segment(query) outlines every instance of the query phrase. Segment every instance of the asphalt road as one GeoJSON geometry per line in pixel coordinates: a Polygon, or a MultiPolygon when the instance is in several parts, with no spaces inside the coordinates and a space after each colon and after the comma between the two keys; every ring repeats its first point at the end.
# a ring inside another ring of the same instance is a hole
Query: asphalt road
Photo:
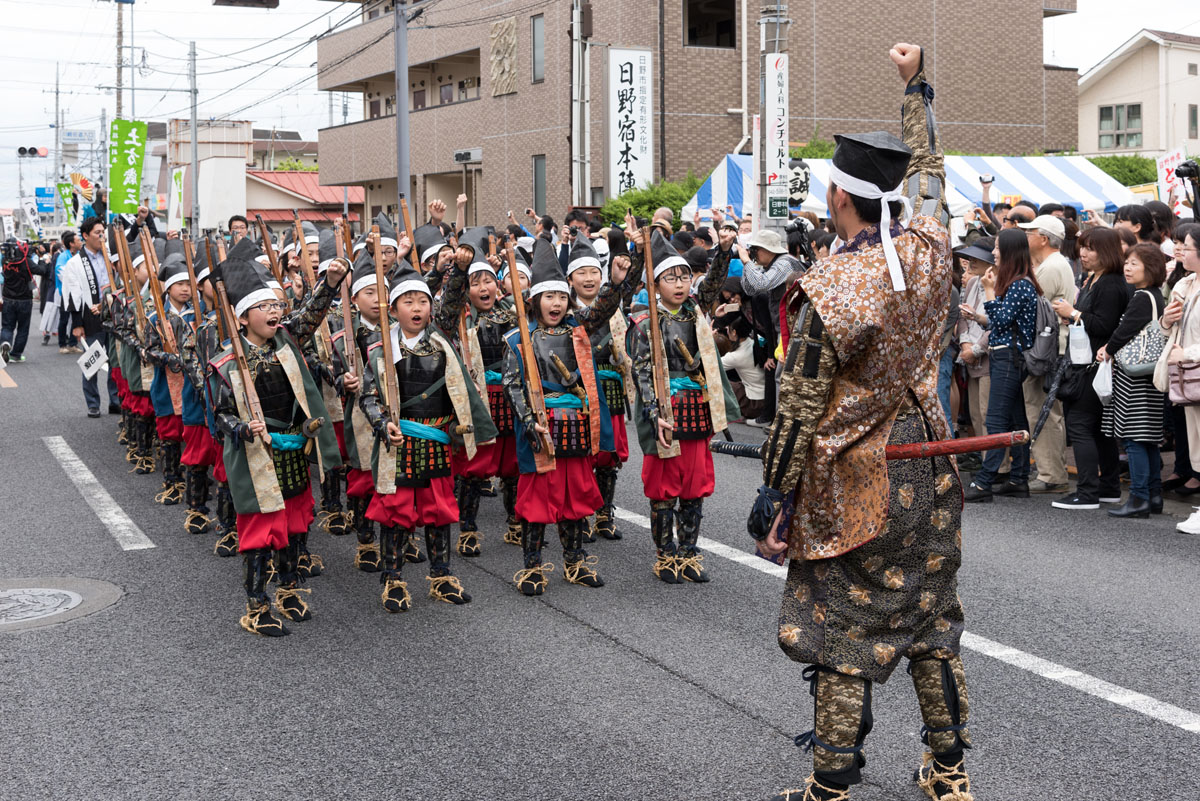
{"type": "MultiPolygon", "coordinates": [[[[378,577],[352,570],[353,537],[311,536],[328,572],[309,583],[316,617],[280,641],[252,637],[237,627],[243,604],[239,560],[213,557],[211,536],[184,534],[182,507],[164,508],[151,501],[161,477],[130,474],[115,440],[115,417],[86,418],[75,360],[32,341],[27,363],[8,367],[17,388],[0,387],[0,582],[50,575],[111,581],[124,593],[116,603],[84,618],[0,636],[0,801],[44,799],[757,799],[802,782],[811,764],[790,738],[812,726],[808,686],[774,643],[781,579],[714,554],[707,558],[712,584],[668,586],[653,579],[650,533],[624,520],[625,540],[592,546],[607,587],[591,589],[564,584],[557,547],[545,552],[559,567],[542,599],[521,598],[511,583],[520,553],[500,542],[503,520],[499,499],[484,499],[480,522],[486,533],[483,557],[454,564],[475,602],[461,609],[426,598],[421,564],[405,570],[416,601],[411,612],[393,617],[380,609],[378,577]],[[155,548],[123,551],[41,438],[60,435],[155,548]]],[[[1200,730],[1185,730],[1200,712],[1195,663],[1200,644],[1195,587],[1200,542],[1174,531],[1173,522],[1191,509],[1172,503],[1163,518],[1121,523],[1101,513],[1058,511],[1037,497],[966,508],[960,590],[971,635],[1009,647],[995,657],[966,648],[974,749],[968,757],[977,799],[1196,799],[1200,730]],[[1077,688],[1094,678],[1116,686],[1093,694],[1077,688]],[[1030,672],[1035,656],[1065,669],[1030,672]]],[[[920,799],[909,776],[921,753],[919,716],[909,678],[900,670],[875,693],[875,729],[867,742],[867,782],[854,799],[920,799]]],[[[705,506],[703,536],[745,551],[744,517],[759,479],[754,463],[717,455],[718,489],[705,506]]],[[[622,473],[617,502],[625,510],[646,515],[636,462],[622,473]]],[[[738,425],[734,436],[749,441],[761,433],[738,425]]]]}

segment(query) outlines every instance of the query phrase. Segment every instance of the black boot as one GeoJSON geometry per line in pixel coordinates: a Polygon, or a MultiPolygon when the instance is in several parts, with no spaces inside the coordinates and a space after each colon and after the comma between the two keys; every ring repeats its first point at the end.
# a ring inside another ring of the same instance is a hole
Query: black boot
{"type": "Polygon", "coordinates": [[[122,407],[119,419],[117,440],[118,444],[127,445],[130,443],[129,430],[128,424],[129,416],[126,409],[122,407]]]}
{"type": "Polygon", "coordinates": [[[195,535],[207,532],[211,526],[205,502],[205,496],[208,482],[205,466],[189,466],[185,473],[185,498],[188,509],[185,519],[184,528],[187,533],[195,535]]]}
{"type": "Polygon", "coordinates": [[[299,588],[301,578],[298,571],[299,552],[299,542],[293,536],[286,547],[275,552],[276,571],[279,579],[279,586],[276,590],[275,601],[280,613],[293,622],[301,622],[310,620],[312,616],[311,608],[301,594],[310,594],[311,590],[299,588]]]}
{"type": "Polygon", "coordinates": [[[482,535],[479,531],[476,521],[482,486],[485,480],[476,478],[460,478],[459,483],[458,502],[460,513],[459,525],[460,529],[457,546],[458,553],[465,557],[478,557],[481,553],[482,535]]]}
{"type": "Polygon", "coordinates": [[[323,573],[323,561],[321,557],[310,552],[308,545],[309,533],[307,529],[295,535],[298,549],[297,569],[302,578],[311,578],[319,576],[323,573]]]}
{"type": "Polygon", "coordinates": [[[595,528],[598,535],[608,540],[617,540],[622,539],[622,534],[616,527],[614,499],[619,468],[613,467],[598,467],[595,472],[602,498],[602,506],[597,512],[595,518],[595,528]]]}
{"type": "Polygon", "coordinates": [[[235,555],[238,550],[238,539],[236,515],[231,493],[227,483],[222,483],[218,485],[216,497],[216,511],[218,522],[218,529],[221,534],[214,548],[214,554],[223,557],[229,557],[235,555]]]}
{"type": "Polygon", "coordinates": [[[137,444],[134,472],[140,475],[144,475],[152,473],[156,467],[153,454],[154,432],[154,417],[138,415],[135,422],[137,444]]]}
{"type": "Polygon", "coordinates": [[[183,489],[184,485],[180,463],[181,448],[179,442],[165,440],[162,444],[162,470],[163,482],[162,489],[155,497],[155,501],[164,505],[178,505],[183,499],[183,489]]]}
{"type": "Polygon", "coordinates": [[[588,555],[583,546],[584,540],[583,532],[587,524],[586,520],[564,521],[559,522],[560,541],[563,547],[564,571],[564,578],[567,582],[590,587],[602,587],[604,582],[595,569],[598,557],[588,555]]]}
{"type": "Polygon", "coordinates": [[[375,542],[374,522],[366,518],[366,510],[369,504],[369,496],[348,498],[352,519],[352,523],[358,542],[354,563],[357,569],[364,572],[378,572],[381,564],[381,556],[379,547],[375,542]]]}
{"type": "Polygon", "coordinates": [[[459,579],[450,573],[450,525],[444,526],[426,526],[425,531],[426,545],[429,557],[429,579],[430,583],[429,594],[432,598],[457,605],[462,605],[471,602],[471,596],[465,592],[459,579]]]}
{"type": "Polygon", "coordinates": [[[403,543],[403,552],[405,560],[411,563],[422,563],[426,561],[426,557],[421,551],[419,544],[420,540],[419,536],[414,529],[411,536],[403,543]]]}
{"type": "Polygon", "coordinates": [[[269,637],[287,636],[290,632],[281,620],[272,614],[271,604],[265,591],[267,569],[271,553],[266,549],[257,549],[244,553],[244,583],[247,596],[247,611],[240,621],[242,628],[249,632],[269,637]]]}
{"type": "Polygon", "coordinates": [[[1118,518],[1148,518],[1152,512],[1151,503],[1148,499],[1139,498],[1130,494],[1124,504],[1115,508],[1108,510],[1108,515],[1118,518]]]}
{"type": "Polygon", "coordinates": [[[514,575],[514,581],[522,594],[528,596],[542,595],[548,584],[548,573],[553,569],[553,565],[542,562],[542,548],[544,543],[545,525],[540,523],[521,522],[521,542],[523,553],[524,568],[514,575]]]}
{"type": "Polygon", "coordinates": [[[514,477],[503,477],[502,482],[502,499],[506,514],[506,532],[503,540],[505,544],[522,545],[522,525],[515,512],[515,505],[518,479],[514,477]]]}
{"type": "Polygon", "coordinates": [[[702,566],[703,556],[698,552],[697,544],[702,516],[703,498],[680,499],[678,515],[678,536],[677,563],[680,575],[686,580],[697,583],[709,582],[710,578],[702,566]]]}
{"type": "Polygon", "coordinates": [[[682,582],[674,537],[674,501],[651,501],[651,534],[656,547],[657,559],[653,567],[654,574],[664,582],[670,584],[678,584],[682,582]]]}
{"type": "Polygon", "coordinates": [[[1163,514],[1163,499],[1161,494],[1156,495],[1152,495],[1149,500],[1151,514],[1163,514]]]}
{"type": "Polygon", "coordinates": [[[972,746],[968,725],[969,708],[964,668],[960,658],[956,655],[948,659],[928,658],[910,662],[909,671],[912,676],[923,720],[922,739],[929,749],[924,756],[922,765],[914,771],[914,779],[931,799],[970,798],[970,781],[965,770],[964,751],[972,746]]]}
{"type": "Polygon", "coordinates": [[[342,472],[336,469],[327,471],[324,475],[321,482],[321,511],[319,516],[320,524],[328,533],[334,536],[341,536],[348,533],[346,518],[343,512],[342,497],[342,472]]]}
{"type": "Polygon", "coordinates": [[[847,801],[849,787],[862,782],[861,769],[867,762],[862,754],[863,743],[873,726],[871,703],[871,683],[863,679],[842,674],[814,665],[803,670],[802,676],[811,683],[810,692],[814,698],[814,729],[794,738],[795,745],[813,753],[813,772],[806,785],[807,794],[784,794],[783,798],[802,799],[817,799],[821,801],[847,801]]]}
{"type": "Polygon", "coordinates": [[[385,610],[391,613],[400,613],[408,610],[411,605],[411,596],[408,591],[406,583],[401,579],[403,563],[401,541],[406,541],[412,534],[412,530],[380,525],[380,543],[382,554],[382,562],[380,582],[383,586],[381,601],[385,610]]]}

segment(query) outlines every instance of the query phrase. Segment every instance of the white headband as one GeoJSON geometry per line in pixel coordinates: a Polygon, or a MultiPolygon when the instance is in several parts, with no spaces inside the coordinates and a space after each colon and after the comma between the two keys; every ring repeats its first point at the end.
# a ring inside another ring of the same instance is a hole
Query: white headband
{"type": "Polygon", "coordinates": [[[912,214],[911,200],[902,192],[902,184],[891,190],[882,190],[870,183],[846,174],[831,162],[829,173],[830,181],[853,195],[867,199],[877,199],[881,201],[880,234],[894,291],[905,291],[906,285],[900,261],[890,234],[891,216],[889,206],[889,201],[898,201],[902,204],[904,217],[912,214]]]}
{"type": "Polygon", "coordinates": [[[583,256],[569,262],[566,269],[566,274],[568,277],[575,271],[583,267],[595,267],[602,270],[603,266],[598,258],[590,256],[583,256]]]}
{"type": "MultiPolygon", "coordinates": [[[[164,292],[177,283],[189,281],[189,278],[186,272],[180,272],[174,274],[166,279],[162,284],[162,289],[164,292]]],[[[200,280],[197,277],[197,282],[200,280]]]]}
{"type": "Polygon", "coordinates": [[[234,312],[236,317],[242,317],[249,309],[258,304],[267,301],[276,301],[277,298],[273,290],[268,288],[264,288],[253,291],[241,299],[235,306],[234,312]]]}
{"type": "Polygon", "coordinates": [[[561,280],[550,280],[540,282],[532,286],[529,291],[531,300],[536,295],[547,292],[561,292],[569,295],[570,289],[567,283],[561,280]]]}
{"type": "MultiPolygon", "coordinates": [[[[373,272],[362,276],[353,282],[351,286],[350,292],[351,298],[359,292],[359,291],[368,286],[374,286],[378,283],[376,276],[373,272]]],[[[387,280],[385,276],[385,286],[387,286],[387,280]]]]}
{"type": "Polygon", "coordinates": [[[490,263],[483,261],[476,261],[471,264],[468,270],[468,276],[470,276],[480,272],[487,272],[496,277],[496,272],[490,263]]]}
{"type": "Polygon", "coordinates": [[[425,280],[421,279],[410,279],[401,282],[391,289],[389,295],[389,304],[394,302],[402,295],[409,292],[422,292],[432,298],[432,294],[425,280]]]}

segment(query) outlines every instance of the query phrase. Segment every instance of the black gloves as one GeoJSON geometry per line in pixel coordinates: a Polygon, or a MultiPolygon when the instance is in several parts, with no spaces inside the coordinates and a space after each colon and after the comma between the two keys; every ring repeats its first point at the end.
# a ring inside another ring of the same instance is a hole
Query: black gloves
{"type": "Polygon", "coordinates": [[[535,422],[532,417],[529,420],[524,422],[522,426],[522,431],[526,441],[529,446],[534,453],[540,453],[543,446],[543,436],[534,429],[535,422]]]}
{"type": "Polygon", "coordinates": [[[752,507],[747,523],[747,531],[754,540],[761,541],[767,537],[776,518],[783,509],[785,497],[782,493],[775,489],[766,485],[761,485],[758,491],[758,495],[752,507]]]}

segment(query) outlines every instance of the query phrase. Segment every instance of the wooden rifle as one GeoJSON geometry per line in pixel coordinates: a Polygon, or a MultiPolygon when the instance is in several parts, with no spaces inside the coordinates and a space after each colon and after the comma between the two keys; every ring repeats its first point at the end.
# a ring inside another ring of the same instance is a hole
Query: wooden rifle
{"type": "Polygon", "coordinates": [[[162,338],[164,350],[169,354],[177,354],[178,350],[173,330],[167,317],[161,285],[158,276],[159,265],[153,241],[145,227],[139,231],[151,289],[151,294],[158,320],[158,327],[162,338]]]}
{"type": "MultiPolygon", "coordinates": [[[[206,257],[208,261],[210,273],[210,281],[215,280],[211,277],[217,273],[218,261],[214,260],[213,246],[211,241],[207,235],[204,238],[206,257]]],[[[216,318],[219,340],[218,345],[228,337],[225,315],[218,308],[216,318]]],[[[223,252],[221,260],[223,261],[223,252]]],[[[223,244],[221,250],[223,251],[223,244]]]]}
{"type": "Polygon", "coordinates": [[[192,328],[194,334],[198,331],[201,303],[200,294],[193,263],[193,249],[190,234],[183,234],[183,240],[185,261],[192,298],[193,314],[192,328]]]}
{"type": "MultiPolygon", "coordinates": [[[[230,335],[231,344],[242,385],[245,404],[250,413],[251,421],[263,423],[264,429],[261,436],[265,444],[269,447],[271,442],[270,436],[265,429],[265,419],[252,374],[249,368],[238,324],[227,294],[222,270],[212,269],[212,276],[217,298],[219,318],[223,317],[230,335]]],[[[219,246],[219,250],[224,251],[223,242],[219,246]]],[[[221,260],[225,260],[222,251],[221,260]]]]}
{"type": "MultiPolygon", "coordinates": [[[[516,324],[519,334],[521,359],[524,364],[526,381],[534,423],[546,429],[547,434],[536,434],[542,438],[542,447],[534,453],[536,470],[539,474],[549,472],[555,468],[554,448],[552,439],[549,434],[549,423],[541,378],[529,331],[523,295],[519,283],[515,282],[513,295],[516,324]]],[[[516,260],[511,242],[505,244],[506,257],[510,274],[516,276],[516,260]]]]}
{"type": "Polygon", "coordinates": [[[132,260],[124,230],[118,232],[116,239],[118,254],[118,263],[121,270],[126,277],[127,292],[131,295],[135,314],[135,331],[138,341],[144,345],[145,341],[146,315],[140,287],[136,278],[136,270],[132,265],[132,260]]]}
{"type": "MultiPolygon", "coordinates": [[[[343,324],[343,343],[346,356],[346,369],[348,374],[352,376],[358,376],[361,371],[357,361],[359,357],[352,314],[350,294],[350,287],[352,283],[352,271],[341,283],[340,287],[343,324]]],[[[337,259],[345,259],[344,236],[346,232],[344,226],[342,217],[338,216],[335,223],[335,250],[337,259]]]]}
{"type": "MultiPolygon", "coordinates": [[[[291,311],[291,304],[287,296],[283,273],[268,230],[261,214],[256,214],[256,223],[259,230],[263,248],[268,257],[269,267],[273,276],[285,293],[284,302],[288,311],[291,311]]],[[[225,255],[222,253],[222,261],[225,255]]]]}
{"type": "Polygon", "coordinates": [[[379,230],[378,225],[373,225],[371,231],[371,243],[373,250],[376,284],[379,308],[379,322],[384,363],[382,381],[384,392],[384,412],[392,423],[399,427],[399,414],[400,410],[399,391],[391,340],[388,289],[383,266],[379,230]]]}
{"type": "Polygon", "coordinates": [[[422,272],[416,245],[409,211],[407,201],[402,195],[399,199],[402,219],[406,232],[412,242],[408,255],[415,269],[418,273],[422,272]]]}
{"type": "MultiPolygon", "coordinates": [[[[302,225],[297,210],[293,209],[293,229],[301,254],[300,261],[304,277],[308,286],[309,294],[314,293],[316,288],[316,277],[304,237],[302,225]]],[[[326,365],[331,364],[331,356],[332,350],[331,337],[327,317],[323,316],[315,332],[317,358],[326,365]]]]}
{"type": "MultiPolygon", "coordinates": [[[[645,282],[648,306],[648,323],[652,365],[652,383],[655,397],[658,407],[658,418],[667,423],[673,423],[673,412],[669,390],[667,366],[664,362],[665,353],[658,317],[658,303],[655,282],[652,249],[652,229],[648,228],[643,230],[643,255],[646,273],[645,282]]],[[[663,432],[663,439],[668,445],[672,445],[672,431],[668,429],[663,432]]]]}

